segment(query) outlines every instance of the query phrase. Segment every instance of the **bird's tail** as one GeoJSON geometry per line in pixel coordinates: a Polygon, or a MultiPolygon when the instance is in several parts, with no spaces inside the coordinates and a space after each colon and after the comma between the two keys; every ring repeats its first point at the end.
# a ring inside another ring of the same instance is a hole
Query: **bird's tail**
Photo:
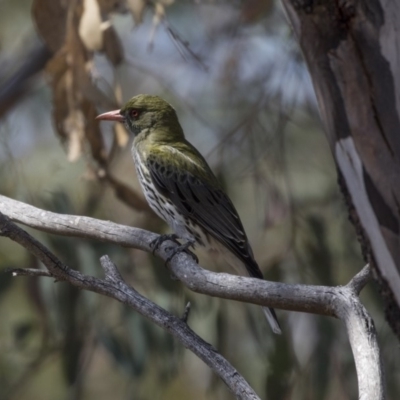
{"type": "MultiPolygon", "coordinates": [[[[250,257],[245,260],[240,258],[231,251],[227,249],[224,245],[216,241],[214,244],[216,250],[225,258],[226,262],[236,270],[241,276],[245,271],[251,277],[263,279],[263,275],[258,265],[253,256],[251,248],[249,244],[247,250],[249,253],[250,257]]],[[[266,307],[262,307],[265,316],[272,330],[276,334],[281,334],[282,332],[274,309],[266,307]]]]}
{"type": "Polygon", "coordinates": [[[275,312],[274,309],[266,307],[262,307],[264,314],[268,322],[271,327],[272,331],[276,334],[282,334],[281,329],[275,312]]]}

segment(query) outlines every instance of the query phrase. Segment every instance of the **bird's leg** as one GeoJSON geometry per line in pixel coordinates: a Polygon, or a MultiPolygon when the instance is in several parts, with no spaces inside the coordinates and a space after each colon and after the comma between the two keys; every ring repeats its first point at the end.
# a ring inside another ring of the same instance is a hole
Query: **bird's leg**
{"type": "Polygon", "coordinates": [[[191,256],[196,262],[197,263],[199,262],[198,257],[188,248],[193,247],[194,249],[195,241],[196,240],[188,240],[188,241],[176,247],[172,248],[169,249],[171,249],[171,253],[167,259],[165,264],[168,264],[172,259],[175,255],[181,252],[185,252],[191,256]]]}
{"type": "Polygon", "coordinates": [[[177,240],[178,238],[179,237],[175,234],[163,234],[161,235],[160,235],[150,243],[150,247],[152,248],[152,253],[154,256],[155,251],[158,250],[161,245],[164,241],[170,240],[179,245],[181,245],[181,243],[177,240]]]}

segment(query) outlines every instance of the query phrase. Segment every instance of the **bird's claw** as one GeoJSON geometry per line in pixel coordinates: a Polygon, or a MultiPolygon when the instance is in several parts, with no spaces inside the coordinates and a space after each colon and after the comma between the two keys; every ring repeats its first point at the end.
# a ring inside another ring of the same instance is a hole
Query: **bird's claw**
{"type": "Polygon", "coordinates": [[[168,240],[172,241],[178,245],[181,245],[179,241],[177,240],[178,238],[179,237],[175,234],[163,234],[161,235],[160,235],[150,243],[150,247],[152,248],[152,254],[154,255],[157,250],[159,249],[163,242],[168,240]]]}
{"type": "Polygon", "coordinates": [[[179,253],[184,252],[191,256],[196,262],[197,264],[199,261],[197,255],[190,250],[189,248],[194,246],[194,242],[192,241],[187,241],[187,242],[176,247],[166,248],[166,251],[171,251],[171,253],[168,257],[166,261],[166,265],[167,264],[172,260],[175,255],[179,253]]]}

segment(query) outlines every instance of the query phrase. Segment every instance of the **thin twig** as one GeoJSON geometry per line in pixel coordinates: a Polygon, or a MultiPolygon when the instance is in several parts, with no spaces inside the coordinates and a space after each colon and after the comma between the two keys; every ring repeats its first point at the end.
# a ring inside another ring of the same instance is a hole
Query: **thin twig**
{"type": "Polygon", "coordinates": [[[8,268],[2,273],[10,273],[14,276],[26,276],[39,277],[37,276],[44,277],[53,277],[53,276],[49,271],[30,268],[8,268]]]}
{"type": "Polygon", "coordinates": [[[184,60],[187,61],[184,51],[186,51],[190,56],[205,72],[209,72],[209,67],[204,63],[200,56],[195,53],[190,47],[190,43],[186,41],[181,38],[181,36],[177,33],[176,29],[172,28],[171,24],[165,19],[164,23],[166,30],[170,35],[179,52],[184,60]]]}
{"type": "Polygon", "coordinates": [[[185,307],[185,309],[181,319],[182,319],[183,322],[187,323],[188,319],[191,309],[191,304],[192,303],[188,302],[185,307]]]}

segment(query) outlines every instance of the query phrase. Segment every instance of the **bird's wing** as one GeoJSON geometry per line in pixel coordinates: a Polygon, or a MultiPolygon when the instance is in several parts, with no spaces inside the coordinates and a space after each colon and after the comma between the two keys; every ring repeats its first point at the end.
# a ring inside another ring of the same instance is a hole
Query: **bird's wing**
{"type": "Polygon", "coordinates": [[[168,146],[158,148],[157,152],[153,154],[148,154],[146,163],[152,180],[157,189],[173,203],[184,216],[190,218],[215,239],[224,245],[244,263],[250,276],[262,278],[262,274],[255,260],[241,221],[234,206],[229,198],[220,187],[215,177],[202,156],[189,144],[185,152],[179,151],[176,147],[172,148],[168,146]]]}

